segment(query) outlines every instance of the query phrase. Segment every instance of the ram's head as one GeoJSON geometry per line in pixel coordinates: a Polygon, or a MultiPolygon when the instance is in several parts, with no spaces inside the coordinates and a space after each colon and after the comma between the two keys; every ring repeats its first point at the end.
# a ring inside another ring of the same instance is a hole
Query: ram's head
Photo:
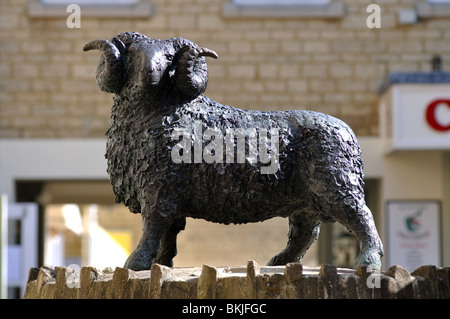
{"type": "Polygon", "coordinates": [[[119,94],[127,87],[157,96],[167,95],[182,100],[190,100],[195,98],[206,90],[208,78],[205,56],[216,58],[218,57],[214,51],[200,47],[191,41],[181,38],[175,38],[164,40],[151,39],[141,34],[133,32],[120,33],[110,41],[106,40],[92,40],[84,46],[83,51],[100,50],[102,54],[97,70],[96,80],[99,87],[102,91],[119,94]]]}

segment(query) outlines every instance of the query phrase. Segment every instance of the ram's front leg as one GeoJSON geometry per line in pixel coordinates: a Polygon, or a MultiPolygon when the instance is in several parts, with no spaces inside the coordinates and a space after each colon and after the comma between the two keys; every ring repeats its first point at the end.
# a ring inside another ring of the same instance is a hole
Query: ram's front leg
{"type": "Polygon", "coordinates": [[[171,267],[173,266],[173,259],[177,253],[177,244],[176,242],[177,236],[180,231],[185,229],[186,219],[185,217],[181,217],[173,219],[175,220],[166,223],[161,239],[159,250],[154,262],[163,265],[171,267]]]}
{"type": "Polygon", "coordinates": [[[149,270],[157,254],[159,247],[164,228],[162,217],[158,214],[154,214],[147,216],[142,213],[143,233],[139,243],[136,249],[128,258],[125,263],[124,267],[137,271],[140,270],[149,270]]]}

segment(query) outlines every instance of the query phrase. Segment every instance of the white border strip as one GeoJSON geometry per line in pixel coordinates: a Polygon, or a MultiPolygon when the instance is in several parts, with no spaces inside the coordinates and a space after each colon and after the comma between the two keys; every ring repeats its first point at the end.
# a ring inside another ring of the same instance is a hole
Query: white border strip
{"type": "Polygon", "coordinates": [[[87,180],[92,179],[107,179],[105,152],[106,143],[106,139],[75,140],[67,139],[0,139],[0,193],[6,194],[11,202],[15,202],[15,181],[22,179],[24,180],[79,179],[87,180]]]}

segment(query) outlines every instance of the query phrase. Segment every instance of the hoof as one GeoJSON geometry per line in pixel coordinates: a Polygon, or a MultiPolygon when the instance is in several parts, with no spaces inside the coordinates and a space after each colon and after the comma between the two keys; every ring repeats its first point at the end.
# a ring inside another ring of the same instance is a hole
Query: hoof
{"type": "Polygon", "coordinates": [[[301,258],[296,257],[288,256],[285,254],[280,253],[271,258],[271,260],[265,265],[270,266],[283,266],[289,263],[294,262],[300,262],[301,264],[301,258]]]}
{"type": "Polygon", "coordinates": [[[365,266],[369,267],[373,270],[381,270],[382,263],[381,262],[381,258],[382,254],[381,254],[377,251],[364,251],[366,252],[361,252],[358,256],[355,262],[354,268],[356,269],[357,266],[365,266]]]}
{"type": "Polygon", "coordinates": [[[150,270],[152,263],[152,258],[149,258],[149,256],[141,251],[134,251],[128,258],[124,264],[124,268],[130,269],[135,271],[146,270],[150,270]]]}

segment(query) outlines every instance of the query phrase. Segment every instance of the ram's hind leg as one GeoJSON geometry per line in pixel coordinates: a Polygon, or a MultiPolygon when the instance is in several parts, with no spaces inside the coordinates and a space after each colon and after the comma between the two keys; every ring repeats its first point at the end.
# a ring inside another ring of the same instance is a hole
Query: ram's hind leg
{"type": "Polygon", "coordinates": [[[286,248],[270,260],[267,265],[271,266],[280,265],[284,265],[291,262],[300,262],[308,249],[317,238],[320,231],[320,222],[314,219],[310,219],[304,216],[298,215],[289,216],[289,227],[288,242],[286,248]]]}
{"type": "Polygon", "coordinates": [[[159,248],[156,258],[155,257],[154,262],[163,265],[171,267],[173,266],[173,259],[177,253],[176,239],[179,232],[185,229],[186,219],[184,218],[178,218],[169,224],[165,225],[159,248]]]}
{"type": "Polygon", "coordinates": [[[353,232],[359,243],[360,251],[355,263],[355,267],[359,265],[366,266],[370,266],[374,269],[381,269],[381,258],[384,254],[383,250],[383,246],[375,225],[372,214],[369,208],[363,203],[360,208],[355,209],[347,208],[348,211],[345,219],[335,216],[337,221],[346,226],[349,230],[353,232]]]}

